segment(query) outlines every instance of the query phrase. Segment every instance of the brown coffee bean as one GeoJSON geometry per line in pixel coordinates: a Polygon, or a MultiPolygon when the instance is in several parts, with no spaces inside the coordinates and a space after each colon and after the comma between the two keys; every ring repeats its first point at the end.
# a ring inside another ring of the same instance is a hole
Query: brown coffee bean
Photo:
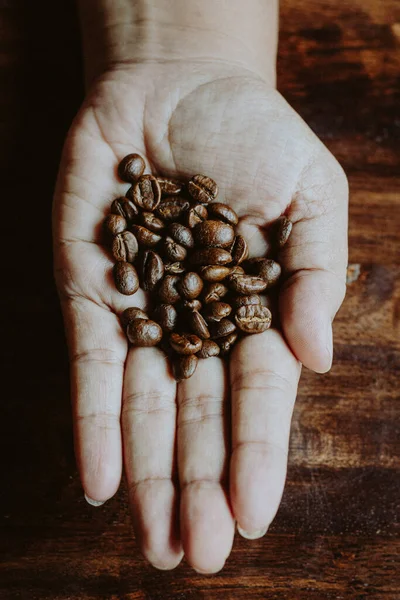
{"type": "Polygon", "coordinates": [[[114,214],[108,214],[104,221],[104,228],[107,234],[114,236],[119,234],[126,230],[127,226],[127,221],[123,216],[114,214]]]}
{"type": "Polygon", "coordinates": [[[274,286],[278,281],[281,275],[281,266],[275,261],[270,259],[262,258],[255,258],[248,261],[248,271],[264,280],[267,284],[267,288],[274,286]]]}
{"type": "Polygon", "coordinates": [[[174,304],[180,300],[180,294],[177,288],[177,286],[180,280],[180,277],[176,275],[166,275],[159,286],[158,294],[162,302],[166,304],[174,304]]]}
{"type": "Polygon", "coordinates": [[[189,193],[197,202],[202,203],[208,203],[216,199],[218,192],[218,187],[215,181],[208,177],[203,175],[198,174],[192,177],[188,184],[188,189],[189,193]]]}
{"type": "Polygon", "coordinates": [[[133,183],[144,173],[145,167],[145,163],[143,159],[140,155],[133,153],[125,156],[119,164],[118,169],[118,174],[121,180],[129,183],[133,183]]]}
{"type": "Polygon", "coordinates": [[[239,294],[248,295],[261,292],[265,290],[267,286],[266,282],[258,277],[247,275],[236,275],[229,279],[229,284],[232,289],[239,294]]]}
{"type": "Polygon", "coordinates": [[[208,212],[211,218],[223,221],[233,226],[237,225],[239,220],[238,216],[234,210],[229,206],[223,203],[214,202],[208,205],[208,212]]]}
{"type": "Polygon", "coordinates": [[[160,186],[161,191],[164,196],[171,196],[180,194],[182,192],[184,185],[183,183],[176,180],[161,177],[157,177],[157,180],[160,186]]]}
{"type": "Polygon", "coordinates": [[[143,211],[140,216],[141,224],[149,230],[155,233],[161,233],[165,228],[165,224],[162,220],[155,216],[153,212],[143,211]]]}
{"type": "Polygon", "coordinates": [[[165,221],[171,222],[172,221],[178,221],[182,216],[189,208],[190,205],[187,199],[177,196],[171,196],[162,200],[155,212],[157,216],[165,221]]]}
{"type": "Polygon", "coordinates": [[[153,247],[157,245],[160,241],[162,239],[161,236],[140,225],[132,225],[131,228],[132,231],[135,235],[138,241],[141,246],[149,247],[153,247]]]}
{"type": "Polygon", "coordinates": [[[194,240],[192,232],[189,228],[179,223],[175,222],[170,224],[168,230],[170,235],[174,241],[188,249],[193,248],[194,244],[194,240]]]}
{"type": "Polygon", "coordinates": [[[237,310],[235,317],[235,321],[238,327],[243,331],[250,334],[255,334],[264,332],[271,326],[271,313],[268,308],[261,305],[249,305],[247,306],[243,306],[237,310]]]}
{"type": "Polygon", "coordinates": [[[234,332],[229,335],[225,337],[221,338],[218,339],[218,343],[220,348],[220,354],[224,356],[226,356],[231,350],[233,346],[236,342],[238,338],[238,336],[237,332],[234,332]]]}
{"type": "Polygon", "coordinates": [[[159,324],[151,320],[137,319],[131,322],[130,322],[127,328],[127,335],[131,344],[138,347],[150,347],[155,346],[162,340],[162,330],[159,324]]]}
{"type": "Polygon", "coordinates": [[[127,262],[117,262],[114,266],[113,270],[114,280],[118,291],[122,294],[127,295],[131,295],[135,293],[139,287],[139,279],[135,267],[131,264],[127,262]]]}
{"type": "Polygon", "coordinates": [[[203,296],[204,304],[208,304],[212,302],[221,300],[229,291],[227,287],[223,284],[219,282],[213,283],[208,284],[204,292],[203,296]]]}
{"type": "Polygon", "coordinates": [[[200,311],[202,308],[202,304],[198,299],[194,299],[192,300],[184,300],[182,304],[183,308],[190,311],[200,311]]]}
{"type": "Polygon", "coordinates": [[[181,245],[174,241],[171,237],[167,236],[163,242],[163,253],[165,257],[166,257],[168,261],[177,262],[183,261],[187,255],[187,250],[181,245]]]}
{"type": "Polygon", "coordinates": [[[237,235],[234,240],[233,244],[230,250],[233,258],[233,263],[238,265],[248,258],[249,251],[247,242],[243,236],[237,235]]]}
{"type": "Polygon", "coordinates": [[[202,204],[198,204],[191,207],[185,214],[185,223],[188,227],[192,229],[198,224],[208,219],[208,212],[206,207],[202,204]]]}
{"type": "Polygon", "coordinates": [[[186,270],[182,263],[180,262],[167,262],[163,264],[165,268],[165,273],[170,274],[181,274],[185,272],[186,270]]]}
{"type": "Polygon", "coordinates": [[[196,298],[201,294],[203,287],[203,282],[201,278],[197,273],[193,272],[187,272],[181,279],[178,288],[183,298],[188,300],[192,300],[196,298]]]}
{"type": "Polygon", "coordinates": [[[138,210],[132,201],[125,197],[121,197],[114,200],[111,206],[111,213],[114,214],[119,215],[125,218],[128,224],[131,224],[138,215],[138,210]]]}
{"type": "Polygon", "coordinates": [[[197,367],[198,363],[198,358],[194,354],[189,356],[180,356],[175,359],[173,363],[173,371],[175,379],[179,381],[190,378],[194,373],[197,367]]]}
{"type": "Polygon", "coordinates": [[[170,345],[174,351],[181,355],[190,355],[195,354],[201,350],[202,345],[202,341],[197,335],[185,333],[181,334],[177,333],[172,333],[170,336],[170,345]]]}
{"type": "Polygon", "coordinates": [[[164,275],[164,266],[163,262],[161,258],[156,252],[150,250],[146,250],[143,257],[142,270],[143,275],[142,282],[142,286],[144,290],[150,292],[154,290],[158,284],[162,279],[164,275]]]}
{"type": "Polygon", "coordinates": [[[218,301],[210,303],[206,306],[205,315],[206,320],[211,323],[212,322],[218,322],[225,318],[229,316],[232,311],[232,307],[228,304],[223,302],[218,301]]]}
{"type": "Polygon", "coordinates": [[[117,261],[133,263],[136,258],[139,249],[137,240],[134,234],[129,231],[125,231],[121,233],[114,237],[112,244],[112,252],[113,256],[117,261]]]}
{"type": "Polygon", "coordinates": [[[236,326],[231,320],[227,318],[223,318],[221,321],[211,324],[210,323],[211,339],[217,339],[229,335],[236,330],[236,326]]]}
{"type": "Polygon", "coordinates": [[[137,319],[141,319],[148,320],[148,316],[142,309],[135,307],[131,307],[124,310],[121,316],[121,324],[125,329],[129,323],[137,319]]]}
{"type": "Polygon", "coordinates": [[[229,225],[221,221],[208,220],[196,225],[193,231],[195,240],[198,245],[206,247],[226,247],[231,246],[235,236],[234,229],[229,225]]]}
{"type": "Polygon", "coordinates": [[[202,315],[197,311],[192,311],[189,315],[187,319],[188,325],[195,335],[197,335],[200,339],[205,340],[210,338],[210,332],[207,323],[202,315]]]}
{"type": "Polygon", "coordinates": [[[230,271],[230,273],[227,279],[227,281],[228,281],[235,276],[245,274],[245,272],[243,268],[239,265],[235,265],[237,266],[232,267],[230,271]]]}
{"type": "Polygon", "coordinates": [[[273,223],[269,231],[271,237],[272,243],[275,248],[280,249],[286,244],[290,236],[292,230],[293,224],[286,216],[281,216],[273,223]]]}
{"type": "Polygon", "coordinates": [[[215,265],[205,266],[200,268],[199,272],[201,276],[204,281],[213,282],[219,282],[226,278],[230,272],[230,268],[225,266],[215,265]]]}
{"type": "Polygon", "coordinates": [[[232,300],[232,304],[235,309],[237,309],[243,306],[256,305],[260,305],[261,303],[261,297],[255,294],[251,294],[253,295],[248,295],[238,296],[232,300]]]}
{"type": "Polygon", "coordinates": [[[140,208],[147,211],[152,211],[156,209],[160,202],[161,198],[161,190],[156,178],[151,175],[142,175],[135,184],[132,195],[133,202],[140,208]]]}
{"type": "Polygon", "coordinates": [[[204,340],[203,343],[202,349],[197,353],[197,357],[203,359],[205,359],[217,356],[220,354],[220,348],[217,343],[211,340],[204,340]]]}
{"type": "Polygon", "coordinates": [[[178,320],[178,315],[177,311],[173,305],[169,304],[159,304],[155,309],[153,314],[154,318],[160,325],[163,331],[172,332],[176,328],[178,320]]]}
{"type": "Polygon", "coordinates": [[[225,265],[231,262],[232,258],[231,254],[227,251],[221,248],[204,248],[195,251],[190,257],[190,263],[197,266],[220,265],[225,265]]]}

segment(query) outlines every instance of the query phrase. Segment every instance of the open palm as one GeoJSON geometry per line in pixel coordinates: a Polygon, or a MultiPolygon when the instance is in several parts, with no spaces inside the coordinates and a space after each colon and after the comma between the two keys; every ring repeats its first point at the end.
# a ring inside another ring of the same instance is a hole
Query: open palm
{"type": "Polygon", "coordinates": [[[192,567],[205,573],[220,570],[230,552],[236,523],[254,537],[261,537],[276,513],[284,486],[291,415],[302,363],[318,372],[329,369],[331,361],[331,322],[342,300],[347,253],[347,185],[340,167],[320,142],[275,90],[247,71],[224,66],[166,64],[124,68],[107,73],[92,88],[68,135],[60,170],[54,209],[55,267],[70,350],[76,448],[84,490],[94,500],[105,501],[118,490],[123,459],[128,482],[135,530],[143,554],[158,568],[174,568],[185,554],[192,567]],[[194,377],[177,385],[171,375],[163,352],[153,348],[128,348],[118,317],[127,306],[145,306],[146,298],[140,290],[134,297],[120,296],[112,282],[112,260],[108,250],[100,245],[101,224],[114,198],[125,193],[128,186],[117,182],[116,167],[123,156],[134,151],[144,156],[152,173],[185,178],[203,172],[218,181],[221,201],[229,203],[241,217],[239,228],[248,240],[252,255],[265,254],[264,227],[285,211],[294,223],[293,233],[280,258],[286,278],[280,297],[280,312],[284,335],[273,329],[244,339],[236,346],[227,367],[218,357],[200,362],[194,377]]]}

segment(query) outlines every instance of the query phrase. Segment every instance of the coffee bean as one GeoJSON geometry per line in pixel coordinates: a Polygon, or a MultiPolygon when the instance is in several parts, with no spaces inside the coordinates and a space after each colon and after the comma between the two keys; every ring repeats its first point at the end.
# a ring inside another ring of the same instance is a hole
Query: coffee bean
{"type": "Polygon", "coordinates": [[[170,336],[170,345],[174,351],[181,355],[190,355],[195,354],[201,350],[202,345],[202,341],[197,335],[185,333],[181,334],[177,333],[172,333],[170,336]]]}
{"type": "Polygon", "coordinates": [[[252,258],[248,263],[248,269],[251,273],[264,280],[267,284],[267,288],[274,286],[278,281],[281,275],[281,266],[275,261],[270,259],[262,258],[252,258]]]}
{"type": "Polygon", "coordinates": [[[227,251],[221,248],[204,248],[195,251],[190,257],[190,264],[197,266],[220,265],[225,265],[232,262],[232,258],[231,254],[227,251]]]}
{"type": "Polygon", "coordinates": [[[131,322],[130,322],[127,328],[127,335],[131,344],[138,347],[150,347],[155,346],[162,340],[162,330],[159,324],[151,320],[137,319],[131,322]]]}
{"type": "Polygon", "coordinates": [[[142,309],[135,307],[131,307],[124,310],[121,316],[121,324],[125,329],[129,323],[137,319],[141,319],[148,320],[148,316],[142,309]]]}
{"type": "Polygon", "coordinates": [[[274,248],[281,249],[286,244],[288,240],[292,230],[293,224],[286,216],[281,216],[273,223],[269,231],[272,241],[274,248]]]}
{"type": "Polygon", "coordinates": [[[252,334],[260,333],[265,331],[271,326],[271,313],[268,308],[261,305],[250,305],[246,306],[243,306],[237,310],[235,317],[235,321],[239,329],[247,333],[252,334]]]}
{"type": "Polygon", "coordinates": [[[208,212],[211,218],[221,220],[233,226],[237,225],[239,220],[238,216],[234,210],[229,206],[225,204],[221,203],[214,202],[208,206],[208,212]]]}
{"type": "Polygon", "coordinates": [[[234,332],[229,335],[218,339],[218,343],[220,348],[220,354],[224,356],[226,356],[231,350],[233,346],[236,342],[238,338],[238,336],[237,332],[234,332]]]}
{"type": "Polygon", "coordinates": [[[187,255],[187,250],[181,245],[174,241],[171,237],[167,236],[163,242],[163,253],[165,257],[166,257],[168,261],[177,262],[183,261],[187,255]]]}
{"type": "Polygon", "coordinates": [[[261,297],[255,294],[251,294],[253,295],[248,295],[238,296],[232,300],[233,307],[237,309],[243,306],[256,305],[260,305],[261,303],[261,297]]]}
{"type": "Polygon", "coordinates": [[[212,302],[206,306],[205,315],[206,320],[211,323],[212,322],[219,322],[224,318],[229,316],[232,311],[232,307],[228,304],[223,302],[218,301],[216,302],[212,302]]]}
{"type": "Polygon", "coordinates": [[[228,318],[224,318],[220,321],[212,324],[212,327],[210,324],[211,338],[216,339],[232,334],[236,329],[236,325],[228,318]]]}
{"type": "Polygon", "coordinates": [[[119,215],[125,218],[128,224],[131,224],[138,214],[138,210],[132,201],[125,197],[121,197],[114,200],[111,206],[111,213],[114,214],[119,215]]]}
{"type": "Polygon", "coordinates": [[[182,304],[182,307],[187,310],[192,311],[199,311],[202,309],[202,305],[201,301],[197,299],[192,299],[194,300],[184,300],[182,304]]]}
{"type": "Polygon", "coordinates": [[[208,304],[212,302],[221,300],[229,291],[227,287],[222,283],[218,282],[216,283],[212,283],[208,284],[203,294],[203,299],[205,304],[208,304]]]}
{"type": "Polygon", "coordinates": [[[180,277],[176,275],[166,275],[162,281],[159,289],[158,294],[162,302],[168,304],[174,304],[180,300],[180,295],[177,286],[180,280],[180,277]]]}
{"type": "Polygon", "coordinates": [[[230,268],[225,266],[217,265],[207,266],[201,267],[199,271],[202,279],[209,282],[219,282],[226,278],[230,272],[230,268]]]}
{"type": "Polygon", "coordinates": [[[227,278],[227,282],[228,281],[232,278],[240,274],[241,275],[245,274],[245,272],[243,268],[239,265],[236,265],[231,268],[230,273],[227,278]]]}
{"type": "Polygon", "coordinates": [[[114,237],[112,244],[112,253],[115,260],[123,262],[133,263],[136,258],[139,249],[137,240],[134,234],[129,231],[125,231],[121,233],[114,237]]]}
{"type": "Polygon", "coordinates": [[[208,177],[203,175],[198,174],[191,178],[188,184],[188,190],[193,199],[200,203],[208,203],[216,199],[218,192],[218,187],[215,181],[208,177]]]}
{"type": "Polygon", "coordinates": [[[190,205],[188,201],[184,198],[177,196],[171,196],[162,200],[155,212],[158,217],[164,220],[169,222],[174,221],[178,221],[182,216],[188,209],[190,205]]]}
{"type": "Polygon", "coordinates": [[[267,285],[265,281],[257,277],[248,275],[236,275],[230,279],[229,284],[232,289],[239,294],[248,295],[261,292],[266,289],[267,285]]]}
{"type": "Polygon", "coordinates": [[[104,228],[107,234],[114,236],[119,234],[126,230],[127,226],[127,221],[123,216],[114,214],[109,214],[104,221],[104,228]]]}
{"type": "Polygon", "coordinates": [[[157,245],[160,241],[162,239],[161,236],[140,225],[134,225],[130,226],[133,233],[134,233],[138,241],[141,246],[149,247],[153,247],[157,245]]]}
{"type": "Polygon", "coordinates": [[[141,224],[149,230],[155,233],[161,233],[165,228],[165,224],[162,220],[155,216],[153,212],[143,211],[140,216],[141,224]]]}
{"type": "Polygon", "coordinates": [[[180,356],[175,359],[173,363],[173,371],[175,379],[179,381],[192,377],[197,367],[198,363],[198,358],[194,354],[189,356],[180,356]]]}
{"type": "Polygon", "coordinates": [[[151,175],[142,175],[135,184],[132,195],[132,198],[136,206],[144,210],[149,211],[155,210],[159,204],[161,199],[161,191],[160,186],[155,177],[151,175]]]}
{"type": "Polygon", "coordinates": [[[157,180],[160,186],[161,191],[164,196],[171,196],[180,194],[182,192],[184,185],[183,183],[176,180],[171,179],[167,178],[157,177],[157,180]]]}
{"type": "Polygon", "coordinates": [[[249,252],[248,245],[244,237],[240,235],[237,235],[234,240],[233,244],[230,250],[232,255],[234,264],[238,265],[247,259],[249,252]]]}
{"type": "Polygon", "coordinates": [[[198,297],[201,293],[204,285],[202,280],[200,276],[196,273],[192,272],[187,272],[181,279],[178,287],[182,297],[188,300],[192,300],[198,297]]]}
{"type": "Polygon", "coordinates": [[[165,262],[164,265],[165,269],[165,273],[170,274],[180,274],[184,273],[186,269],[185,268],[182,263],[178,261],[179,262],[165,262]]]}
{"type": "Polygon", "coordinates": [[[113,270],[114,278],[115,283],[118,291],[122,294],[127,295],[131,295],[135,293],[139,287],[139,279],[135,267],[131,264],[127,262],[117,262],[114,266],[113,270]]]}
{"type": "Polygon", "coordinates": [[[206,207],[202,204],[198,204],[191,207],[185,214],[185,223],[188,227],[192,229],[198,224],[208,219],[208,212],[206,207]]]}
{"type": "Polygon", "coordinates": [[[178,320],[178,315],[177,311],[173,305],[169,304],[161,304],[156,307],[153,315],[155,319],[160,325],[163,331],[172,332],[176,328],[178,320]]]}
{"type": "Polygon", "coordinates": [[[217,343],[211,340],[205,340],[204,339],[202,348],[196,355],[198,358],[205,359],[217,356],[220,354],[220,348],[217,343]]]}
{"type": "Polygon", "coordinates": [[[235,236],[234,229],[229,225],[221,221],[208,220],[196,225],[193,231],[195,240],[198,245],[206,247],[226,247],[231,246],[235,236]]]}
{"type": "Polygon", "coordinates": [[[192,311],[189,315],[187,319],[188,324],[193,333],[199,337],[200,339],[205,340],[210,338],[210,332],[207,323],[202,315],[197,311],[192,311]]]}
{"type": "Polygon", "coordinates": [[[169,233],[173,240],[184,247],[188,249],[193,248],[194,244],[194,240],[192,232],[189,228],[179,223],[175,222],[170,224],[168,229],[169,233]]]}
{"type": "Polygon", "coordinates": [[[145,168],[145,164],[143,159],[140,155],[136,154],[130,154],[123,158],[118,167],[118,174],[121,180],[130,183],[134,183],[144,172],[145,168]]]}
{"type": "Polygon", "coordinates": [[[162,279],[164,275],[164,266],[163,262],[161,258],[155,251],[148,250],[144,252],[142,267],[143,276],[143,280],[142,285],[144,290],[150,292],[154,290],[158,284],[162,279]]]}

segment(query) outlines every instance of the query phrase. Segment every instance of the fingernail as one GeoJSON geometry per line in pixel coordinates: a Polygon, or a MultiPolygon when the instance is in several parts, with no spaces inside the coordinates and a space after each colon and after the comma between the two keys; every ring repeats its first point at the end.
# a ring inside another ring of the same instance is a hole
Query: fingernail
{"type": "Polygon", "coordinates": [[[104,501],[97,501],[92,499],[85,494],[84,495],[86,502],[92,506],[97,507],[101,506],[106,502],[104,501]]]}
{"type": "Polygon", "coordinates": [[[238,525],[237,530],[240,535],[246,539],[253,540],[258,539],[264,536],[268,530],[268,527],[265,528],[257,531],[251,532],[247,532],[244,530],[238,525]]]}

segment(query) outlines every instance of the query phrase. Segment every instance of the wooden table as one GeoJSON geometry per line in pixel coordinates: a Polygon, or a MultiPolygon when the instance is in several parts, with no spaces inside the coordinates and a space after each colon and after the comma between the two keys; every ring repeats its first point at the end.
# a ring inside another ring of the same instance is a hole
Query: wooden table
{"type": "Polygon", "coordinates": [[[175,572],[158,572],[141,559],[131,532],[125,490],[98,511],[84,503],[74,463],[69,402],[67,358],[57,298],[52,282],[50,220],[51,195],[63,137],[83,95],[79,43],[73,0],[44,1],[3,0],[0,4],[0,45],[1,169],[3,218],[2,315],[4,319],[1,352],[3,394],[0,405],[0,466],[3,480],[0,489],[0,600],[140,599],[153,600],[276,599],[303,600],[346,599],[394,600],[400,598],[399,481],[400,243],[400,4],[398,0],[282,0],[279,89],[341,161],[351,180],[349,293],[335,324],[335,358],[333,370],[326,377],[304,372],[294,418],[288,479],[282,506],[268,536],[253,543],[237,537],[231,557],[222,573],[212,577],[197,576],[184,562],[175,572]]]}

